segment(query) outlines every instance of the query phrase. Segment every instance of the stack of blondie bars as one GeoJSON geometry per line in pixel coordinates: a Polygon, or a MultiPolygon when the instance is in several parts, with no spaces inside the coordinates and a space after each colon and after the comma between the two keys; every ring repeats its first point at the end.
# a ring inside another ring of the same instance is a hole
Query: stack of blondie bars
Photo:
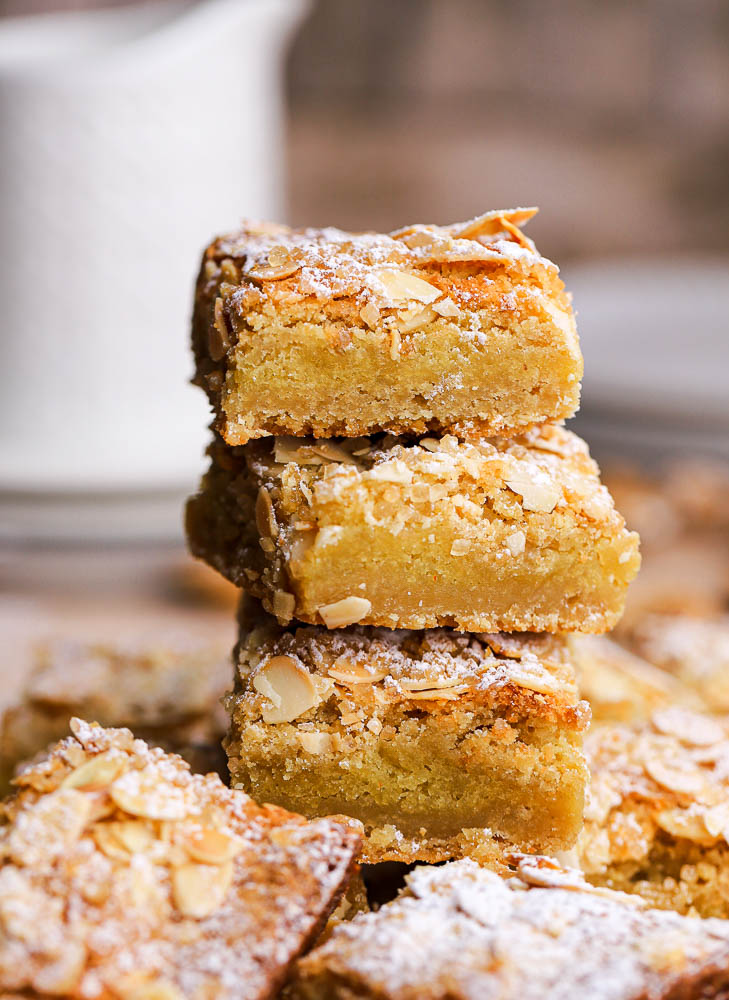
{"type": "Polygon", "coordinates": [[[227,746],[232,783],[255,797],[313,817],[341,813],[362,824],[364,861],[437,861],[468,856],[497,867],[505,851],[556,852],[574,845],[582,823],[587,769],[580,745],[590,710],[579,698],[566,632],[606,632],[617,620],[639,563],[638,536],[627,530],[583,442],[561,425],[578,407],[582,362],[571,305],[557,270],[520,231],[535,210],[496,211],[453,226],[414,225],[387,235],[255,225],[216,240],[205,253],[198,283],[193,331],[197,383],[207,391],[215,412],[210,468],[186,512],[191,549],[243,589],[234,690],[226,702],[232,719],[227,746]]]}

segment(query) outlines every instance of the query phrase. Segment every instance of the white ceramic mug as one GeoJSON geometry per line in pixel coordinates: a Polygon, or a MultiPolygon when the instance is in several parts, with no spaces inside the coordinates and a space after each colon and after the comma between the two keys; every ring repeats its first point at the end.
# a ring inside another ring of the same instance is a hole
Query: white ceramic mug
{"type": "Polygon", "coordinates": [[[170,1],[111,10],[0,20],[0,440],[0,492],[51,494],[180,490],[189,487],[201,466],[209,414],[202,393],[188,385],[191,369],[188,340],[192,285],[202,247],[214,233],[232,227],[242,215],[279,218],[282,212],[282,59],[288,37],[304,10],[304,0],[206,0],[196,3],[170,1]]]}

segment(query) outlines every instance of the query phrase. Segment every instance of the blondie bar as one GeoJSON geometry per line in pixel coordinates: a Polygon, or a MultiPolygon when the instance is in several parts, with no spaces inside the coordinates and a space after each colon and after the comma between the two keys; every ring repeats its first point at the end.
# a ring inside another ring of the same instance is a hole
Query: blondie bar
{"type": "Polygon", "coordinates": [[[217,415],[216,428],[232,446],[266,435],[356,436],[381,431],[424,434],[427,430],[482,434],[513,433],[546,421],[570,417],[578,407],[582,361],[570,301],[554,264],[542,258],[518,229],[537,210],[493,211],[469,222],[446,227],[415,225],[389,235],[345,233],[335,229],[291,230],[282,226],[248,224],[243,230],[217,239],[205,252],[198,282],[193,324],[196,382],[207,391],[217,415]]]}
{"type": "Polygon", "coordinates": [[[336,928],[330,940],[296,963],[292,993],[295,1000],[540,1000],[692,1000],[723,996],[729,985],[729,925],[719,920],[702,921],[633,905],[621,893],[594,890],[574,872],[563,870],[547,858],[519,859],[516,876],[507,881],[465,859],[440,867],[418,867],[408,877],[408,886],[398,898],[375,913],[362,915],[336,928]]]}
{"type": "Polygon", "coordinates": [[[581,737],[590,717],[586,704],[579,702],[564,639],[547,635],[466,635],[443,629],[408,632],[355,626],[334,632],[319,626],[281,628],[271,617],[259,614],[259,624],[241,629],[235,690],[227,699],[232,721],[227,744],[232,784],[262,799],[308,815],[347,814],[364,824],[363,862],[437,860],[469,854],[497,863],[501,839],[534,850],[555,850],[573,845],[581,825],[587,772],[581,750],[581,737]]]}
{"type": "Polygon", "coordinates": [[[107,726],[127,726],[147,741],[183,755],[195,770],[216,770],[226,763],[219,746],[228,721],[219,700],[230,685],[230,655],[221,644],[178,631],[164,635],[106,642],[57,639],[38,646],[33,667],[19,701],[6,710],[0,721],[0,786],[8,781],[16,767],[67,734],[70,719],[74,716],[89,718],[107,726]]]}
{"type": "Polygon", "coordinates": [[[339,443],[291,438],[269,439],[230,449],[217,438],[211,448],[212,464],[199,493],[188,502],[187,529],[192,551],[260,599],[284,623],[292,618],[333,628],[355,623],[410,629],[450,626],[469,631],[605,631],[620,617],[628,584],[639,567],[638,536],[627,531],[582,440],[560,427],[548,425],[517,439],[460,442],[454,437],[414,439],[346,439],[339,443]]]}
{"type": "Polygon", "coordinates": [[[216,775],[191,775],[181,758],[151,748],[124,729],[113,730],[72,720],[73,737],[60,742],[45,759],[21,773],[18,793],[0,806],[0,992],[101,1000],[257,1000],[277,996],[292,960],[311,942],[339,899],[351,871],[360,839],[346,824],[325,818],[312,823],[274,807],[259,807],[243,793],[226,789],[216,775]]]}
{"type": "Polygon", "coordinates": [[[591,787],[583,831],[578,842],[578,862],[592,883],[641,895],[652,906],[705,916],[729,917],[729,731],[727,722],[674,707],[655,711],[650,721],[627,727],[599,728],[587,736],[586,749],[591,772],[591,787]]]}

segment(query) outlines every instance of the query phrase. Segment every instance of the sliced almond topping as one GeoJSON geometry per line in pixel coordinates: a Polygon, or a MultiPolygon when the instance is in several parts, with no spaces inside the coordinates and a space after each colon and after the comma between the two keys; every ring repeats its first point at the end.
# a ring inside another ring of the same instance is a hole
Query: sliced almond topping
{"type": "Polygon", "coordinates": [[[659,757],[647,757],[643,762],[644,769],[659,785],[668,790],[682,795],[695,796],[700,794],[706,787],[706,778],[699,768],[688,762],[668,761],[659,757]]]}
{"type": "Polygon", "coordinates": [[[271,658],[255,675],[252,682],[254,688],[272,703],[272,707],[263,706],[262,715],[264,722],[271,724],[292,721],[316,706],[322,700],[308,671],[290,656],[282,655],[271,658]]]}
{"type": "Polygon", "coordinates": [[[455,700],[462,694],[468,691],[468,685],[462,684],[455,687],[431,689],[432,690],[409,691],[406,696],[412,700],[426,701],[443,700],[455,700]]]}
{"type": "Polygon", "coordinates": [[[170,820],[178,820],[186,817],[189,810],[189,799],[184,788],[172,785],[164,779],[158,768],[154,766],[148,766],[140,770],[127,771],[110,786],[110,795],[118,807],[131,815],[149,819],[170,820]]]}
{"type": "Polygon", "coordinates": [[[208,344],[208,348],[211,359],[216,362],[221,360],[230,348],[230,336],[225,318],[222,298],[218,297],[215,302],[214,309],[214,321],[209,331],[208,344]]]}
{"type": "Polygon", "coordinates": [[[280,622],[288,623],[293,617],[296,602],[294,594],[280,590],[276,590],[273,595],[272,605],[274,614],[280,622]]]}
{"type": "Polygon", "coordinates": [[[379,668],[373,669],[366,665],[352,662],[340,656],[328,670],[329,676],[346,685],[355,685],[365,683],[376,683],[387,677],[387,672],[379,668]]]}
{"type": "Polygon", "coordinates": [[[276,521],[272,498],[267,488],[261,487],[258,492],[255,508],[255,513],[256,525],[259,532],[263,537],[274,538],[278,536],[278,526],[276,521]]]}
{"type": "Polygon", "coordinates": [[[321,732],[299,732],[297,735],[302,747],[306,752],[314,755],[318,755],[326,753],[331,749],[332,743],[332,738],[329,733],[321,732]]]}
{"type": "Polygon", "coordinates": [[[395,303],[413,300],[428,304],[432,302],[441,296],[441,291],[428,282],[417,276],[403,271],[390,268],[384,268],[375,272],[375,276],[379,284],[384,290],[385,295],[388,300],[395,303]]]}
{"type": "Polygon", "coordinates": [[[713,807],[702,810],[702,818],[708,834],[715,838],[722,837],[729,842],[729,803],[722,803],[713,807]]]}
{"type": "Polygon", "coordinates": [[[689,746],[710,746],[721,742],[725,736],[722,726],[716,721],[706,716],[696,714],[677,707],[669,707],[654,713],[652,720],[654,727],[663,734],[673,736],[689,746]]]}
{"type": "Polygon", "coordinates": [[[155,979],[155,981],[138,985],[128,989],[123,989],[118,991],[121,1000],[184,1000],[184,995],[172,984],[166,981],[155,979]]]}
{"type": "Polygon", "coordinates": [[[371,328],[375,328],[380,320],[380,310],[374,302],[368,301],[360,311],[360,315],[363,321],[371,328]]]}
{"type": "Polygon", "coordinates": [[[123,821],[106,824],[108,829],[122,846],[131,854],[144,853],[149,852],[156,840],[154,833],[145,822],[133,821],[123,821]]]}
{"type": "Polygon", "coordinates": [[[709,843],[713,838],[708,833],[702,815],[678,808],[662,810],[655,817],[658,826],[666,832],[677,838],[683,838],[700,843],[709,843]]]}
{"type": "Polygon", "coordinates": [[[368,478],[376,481],[397,483],[402,484],[411,484],[413,477],[412,470],[400,459],[391,459],[374,466],[368,473],[368,478]]]}
{"type": "Polygon", "coordinates": [[[399,681],[400,686],[406,690],[410,691],[429,690],[441,690],[461,686],[463,686],[463,682],[453,677],[443,677],[437,678],[430,677],[426,678],[404,678],[399,681]]]}
{"type": "Polygon", "coordinates": [[[410,333],[422,327],[433,320],[436,314],[432,306],[428,305],[424,307],[416,306],[403,310],[398,313],[398,319],[397,324],[399,333],[402,334],[410,333]]]}
{"type": "Polygon", "coordinates": [[[284,247],[279,246],[271,249],[268,255],[268,263],[257,265],[245,271],[247,276],[256,280],[281,280],[291,276],[301,269],[302,264],[284,247]]]}
{"type": "Polygon", "coordinates": [[[108,786],[121,774],[125,767],[124,759],[120,755],[109,752],[104,752],[90,758],[67,775],[62,782],[60,788],[77,788],[90,791],[102,789],[108,786]]]}
{"type": "Polygon", "coordinates": [[[538,208],[534,207],[502,210],[497,210],[489,212],[463,223],[456,223],[446,228],[455,238],[472,239],[482,236],[496,235],[505,231],[505,222],[514,227],[523,226],[538,212],[538,208]]]}
{"type": "Polygon", "coordinates": [[[464,556],[471,550],[471,542],[469,539],[462,538],[454,540],[451,546],[450,553],[453,556],[464,556]]]}
{"type": "Polygon", "coordinates": [[[338,628],[357,623],[367,616],[371,610],[371,602],[366,598],[355,596],[349,596],[340,600],[318,608],[318,612],[327,628],[338,628]]]}
{"type": "Polygon", "coordinates": [[[321,455],[314,454],[310,445],[306,445],[299,439],[286,436],[275,437],[274,444],[274,462],[281,464],[295,463],[301,465],[322,465],[324,461],[321,455]]]}
{"type": "Polygon", "coordinates": [[[522,497],[522,505],[526,510],[549,513],[556,507],[562,492],[556,484],[548,481],[544,482],[538,482],[527,474],[521,474],[514,472],[505,481],[508,488],[522,497]]]}
{"type": "Polygon", "coordinates": [[[181,842],[192,860],[200,863],[218,865],[230,861],[240,853],[243,845],[239,839],[223,832],[210,827],[198,827],[185,832],[181,838],[181,842]]]}
{"type": "Polygon", "coordinates": [[[526,534],[522,531],[516,531],[505,538],[505,544],[512,556],[517,556],[523,553],[525,549],[526,539],[526,534]]]}
{"type": "Polygon", "coordinates": [[[460,313],[459,309],[456,303],[449,297],[447,296],[442,299],[434,303],[432,307],[435,312],[442,317],[451,318],[459,317],[460,313]]]}
{"type": "Polygon", "coordinates": [[[233,881],[233,865],[230,860],[222,864],[211,865],[194,863],[184,864],[172,870],[172,888],[174,904],[183,916],[200,920],[208,916],[221,906],[233,881]]]}
{"type": "Polygon", "coordinates": [[[328,461],[351,465],[358,465],[357,461],[350,452],[341,445],[331,441],[319,441],[309,447],[313,454],[321,457],[328,461]]]}
{"type": "Polygon", "coordinates": [[[535,670],[530,670],[522,664],[509,667],[509,680],[519,687],[544,694],[553,694],[560,690],[560,684],[544,670],[535,666],[535,670]]]}

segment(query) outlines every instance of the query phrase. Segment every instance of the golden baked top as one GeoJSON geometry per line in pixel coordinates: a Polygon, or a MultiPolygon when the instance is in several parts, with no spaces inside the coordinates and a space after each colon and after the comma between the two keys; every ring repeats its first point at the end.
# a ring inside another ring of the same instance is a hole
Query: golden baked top
{"type": "Polygon", "coordinates": [[[58,744],[45,759],[24,771],[17,780],[18,793],[0,806],[0,990],[120,1000],[179,1000],[183,997],[241,997],[241,981],[255,998],[276,995],[289,963],[316,931],[334,902],[358,847],[358,836],[332,819],[310,822],[275,807],[259,807],[244,793],[228,790],[216,775],[191,775],[184,761],[135,739],[128,730],[109,730],[74,719],[71,737],[58,744]]]}
{"type": "Polygon", "coordinates": [[[726,983],[729,939],[729,923],[719,920],[697,921],[671,913],[644,909],[637,898],[587,885],[577,873],[564,870],[548,858],[515,856],[516,877],[505,879],[467,859],[440,866],[418,866],[407,877],[407,887],[395,900],[372,914],[362,914],[335,929],[330,939],[296,964],[294,997],[335,996],[377,997],[386,1000],[434,1000],[445,997],[457,1000],[535,1000],[588,997],[592,1000],[622,1000],[700,995],[703,976],[711,986],[726,983]],[[311,993],[300,987],[312,984],[311,993]]]}
{"type": "Polygon", "coordinates": [[[239,693],[235,695],[236,708],[270,723],[304,720],[308,713],[334,699],[344,725],[377,730],[376,718],[390,706],[432,713],[449,713],[455,703],[501,709],[508,719],[542,718],[579,732],[589,723],[589,708],[578,699],[574,675],[563,638],[557,636],[524,634],[472,635],[440,628],[412,631],[356,626],[334,631],[318,626],[292,626],[288,631],[263,614],[263,621],[248,632],[244,626],[238,649],[239,693]]]}
{"type": "Polygon", "coordinates": [[[266,298],[283,303],[311,297],[320,302],[346,297],[358,299],[365,323],[373,327],[379,318],[377,311],[431,305],[438,315],[454,315],[454,305],[441,290],[411,271],[443,272],[451,264],[493,265],[519,269],[540,266],[556,276],[557,266],[539,255],[534,245],[519,229],[537,212],[536,208],[491,211],[466,222],[449,225],[415,224],[385,235],[371,232],[349,233],[333,227],[294,229],[278,224],[245,222],[239,231],[215,239],[205,254],[208,262],[223,262],[222,273],[223,284],[239,286],[237,291],[231,290],[233,304],[240,305],[245,298],[257,303],[266,298]]]}
{"type": "Polygon", "coordinates": [[[667,707],[654,712],[649,721],[631,726],[602,727],[588,734],[585,746],[592,777],[584,829],[579,844],[582,867],[589,873],[601,871],[606,865],[646,857],[655,838],[663,833],[709,846],[729,840],[729,722],[676,707],[667,707]]]}

